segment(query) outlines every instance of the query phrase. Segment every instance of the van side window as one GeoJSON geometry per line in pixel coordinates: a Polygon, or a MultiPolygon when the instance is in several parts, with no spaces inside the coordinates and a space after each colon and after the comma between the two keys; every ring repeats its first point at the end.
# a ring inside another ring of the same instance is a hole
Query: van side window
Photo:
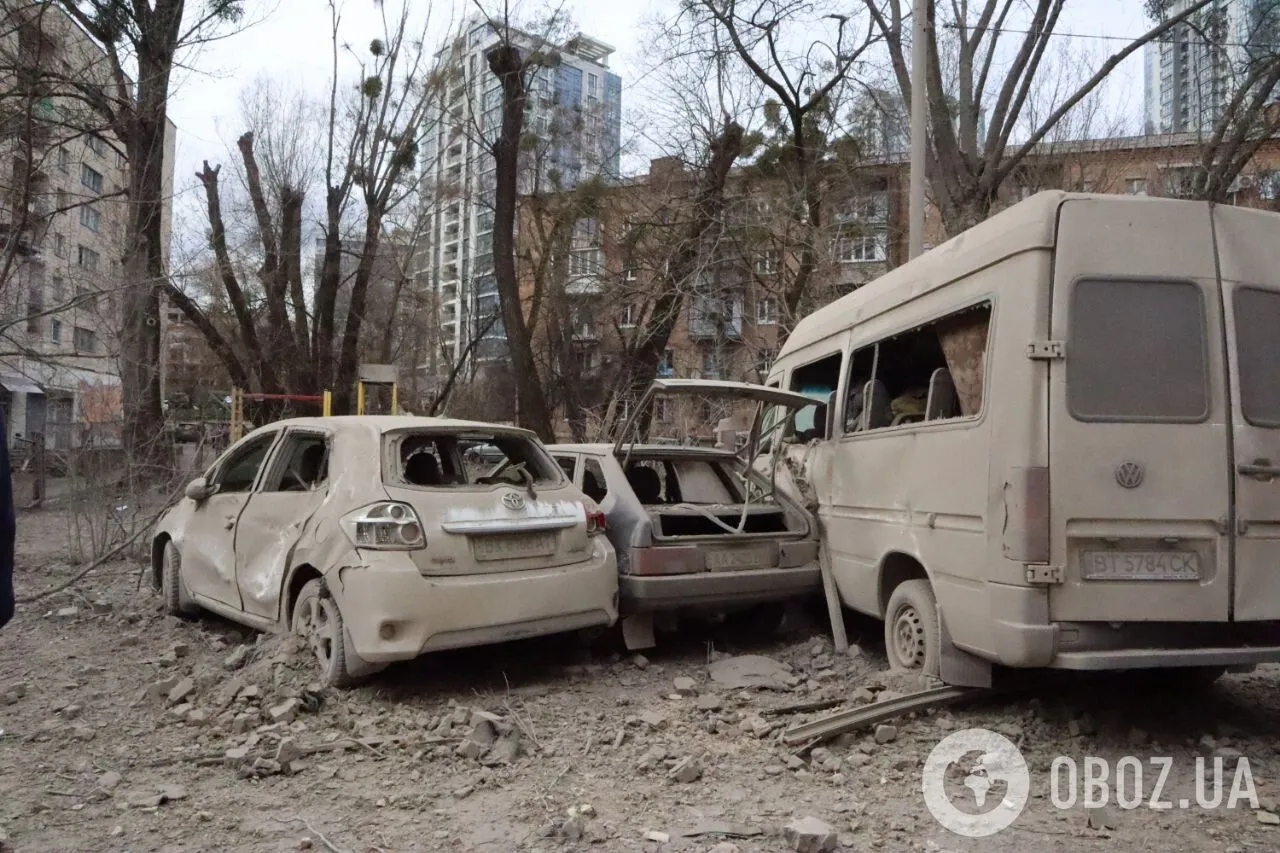
{"type": "Polygon", "coordinates": [[[925,422],[975,417],[981,412],[984,396],[985,357],[991,314],[991,303],[980,304],[856,351],[851,359],[848,389],[844,407],[844,431],[858,432],[925,422]]]}
{"type": "Polygon", "coordinates": [[[1083,421],[1198,422],[1208,416],[1209,401],[1205,309],[1200,287],[1189,281],[1083,279],[1074,283],[1069,316],[1070,330],[1066,366],[1068,404],[1073,417],[1083,421]]]}
{"type": "Polygon", "coordinates": [[[1280,339],[1276,338],[1280,326],[1280,293],[1256,288],[1238,288],[1233,296],[1236,330],[1237,361],[1239,366],[1242,412],[1251,425],[1266,427],[1280,427],[1280,382],[1275,381],[1280,374],[1280,339]]]}
{"type": "Polygon", "coordinates": [[[820,435],[826,423],[815,423],[815,416],[826,403],[831,394],[837,390],[841,371],[843,356],[842,352],[834,354],[798,368],[792,372],[791,390],[813,398],[817,402],[812,406],[808,406],[796,412],[792,422],[792,430],[797,439],[803,442],[820,435]]]}

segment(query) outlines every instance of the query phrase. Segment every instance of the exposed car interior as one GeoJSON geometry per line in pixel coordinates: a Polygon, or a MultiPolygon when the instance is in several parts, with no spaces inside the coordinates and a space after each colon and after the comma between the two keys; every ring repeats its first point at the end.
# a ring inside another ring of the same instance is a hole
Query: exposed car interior
{"type": "Polygon", "coordinates": [[[464,434],[416,433],[408,432],[394,437],[399,479],[411,485],[426,488],[505,484],[520,486],[556,484],[562,480],[559,467],[541,452],[536,444],[523,436],[464,434]]]}

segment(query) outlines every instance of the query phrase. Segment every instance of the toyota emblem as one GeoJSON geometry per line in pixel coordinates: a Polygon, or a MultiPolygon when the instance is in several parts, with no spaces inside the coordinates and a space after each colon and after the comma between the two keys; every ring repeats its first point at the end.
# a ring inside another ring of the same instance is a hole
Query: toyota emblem
{"type": "Polygon", "coordinates": [[[1124,488],[1131,489],[1139,487],[1144,481],[1145,473],[1141,464],[1131,461],[1126,461],[1118,466],[1115,472],[1115,477],[1118,484],[1124,488]]]}
{"type": "Polygon", "coordinates": [[[520,494],[513,492],[509,492],[502,496],[501,501],[504,506],[511,510],[522,510],[525,506],[525,500],[520,494]]]}

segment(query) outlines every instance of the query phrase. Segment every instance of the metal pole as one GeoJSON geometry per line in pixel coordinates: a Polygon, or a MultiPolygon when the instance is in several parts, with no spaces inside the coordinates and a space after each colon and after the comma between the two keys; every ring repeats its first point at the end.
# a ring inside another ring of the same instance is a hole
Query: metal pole
{"type": "Polygon", "coordinates": [[[909,181],[909,226],[908,259],[914,259],[922,253],[925,212],[925,161],[927,153],[926,120],[927,78],[926,19],[930,0],[914,0],[912,48],[911,97],[911,143],[909,181]]]}

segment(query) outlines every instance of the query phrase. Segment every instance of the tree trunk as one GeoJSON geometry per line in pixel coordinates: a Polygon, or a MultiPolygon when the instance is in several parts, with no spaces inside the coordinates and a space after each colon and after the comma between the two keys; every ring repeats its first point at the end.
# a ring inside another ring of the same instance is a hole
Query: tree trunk
{"type": "Polygon", "coordinates": [[[493,146],[496,171],[496,188],[493,242],[495,277],[500,300],[511,366],[515,381],[519,424],[534,431],[546,442],[555,442],[555,436],[541,381],[537,372],[531,337],[523,312],[515,258],[515,219],[518,197],[520,143],[523,133],[526,92],[523,77],[524,67],[520,50],[512,44],[503,44],[490,52],[487,58],[490,70],[500,81],[503,97],[501,130],[493,146]]]}

